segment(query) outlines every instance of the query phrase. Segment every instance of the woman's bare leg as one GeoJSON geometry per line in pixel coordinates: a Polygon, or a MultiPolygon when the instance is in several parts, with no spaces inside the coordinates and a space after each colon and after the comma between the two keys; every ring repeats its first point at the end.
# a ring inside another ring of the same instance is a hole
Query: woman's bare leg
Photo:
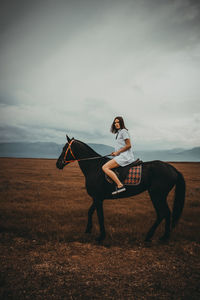
{"type": "Polygon", "coordinates": [[[103,165],[102,170],[117,184],[118,188],[122,187],[123,185],[115,173],[115,172],[112,171],[113,168],[119,167],[119,166],[114,159],[111,160],[107,162],[107,163],[103,165]]]}

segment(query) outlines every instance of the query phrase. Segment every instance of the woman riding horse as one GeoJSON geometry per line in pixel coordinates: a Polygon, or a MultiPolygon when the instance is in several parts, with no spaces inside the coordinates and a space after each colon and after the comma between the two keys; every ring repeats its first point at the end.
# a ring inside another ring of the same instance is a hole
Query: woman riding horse
{"type": "Polygon", "coordinates": [[[122,117],[118,116],[114,120],[111,127],[111,131],[112,133],[116,133],[116,141],[115,151],[114,153],[113,151],[111,155],[115,157],[106,163],[105,163],[102,168],[105,173],[116,183],[116,190],[111,194],[114,195],[125,191],[126,189],[122,182],[120,181],[115,172],[112,171],[113,168],[116,168],[120,166],[124,167],[130,164],[134,161],[134,157],[133,152],[131,148],[131,143],[129,134],[127,129],[125,126],[124,121],[122,117]]]}
{"type": "Polygon", "coordinates": [[[92,229],[92,215],[96,209],[100,228],[100,235],[97,239],[97,241],[101,241],[105,239],[106,233],[104,224],[103,201],[104,199],[131,197],[147,190],[149,193],[151,200],[156,211],[157,218],[152,226],[147,233],[145,240],[150,241],[156,229],[164,218],[165,220],[165,230],[164,235],[160,238],[163,240],[169,240],[171,228],[175,227],[181,215],[184,206],[185,194],[185,182],[183,176],[176,168],[169,164],[158,160],[142,163],[142,177],[140,182],[137,186],[131,185],[126,185],[126,191],[118,194],[112,195],[113,189],[113,184],[110,184],[106,179],[102,167],[111,160],[107,157],[103,157],[97,153],[86,144],[73,138],[71,140],[67,135],[67,142],[63,148],[62,152],[56,163],[57,168],[62,169],[71,162],[78,161],[80,167],[85,177],[86,187],[88,194],[92,197],[93,202],[88,212],[88,221],[86,229],[86,233],[90,233],[92,229]],[[175,195],[172,216],[172,227],[171,224],[171,213],[167,201],[167,197],[170,191],[175,186],[175,195]]]}

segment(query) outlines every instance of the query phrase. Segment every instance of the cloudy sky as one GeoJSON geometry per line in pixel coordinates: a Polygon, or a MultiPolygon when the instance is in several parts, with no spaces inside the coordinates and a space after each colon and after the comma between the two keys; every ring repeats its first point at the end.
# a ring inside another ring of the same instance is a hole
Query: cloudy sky
{"type": "Polygon", "coordinates": [[[0,142],[23,141],[48,141],[64,143],[66,133],[85,142],[102,143],[113,145],[114,137],[109,130],[114,117],[119,115],[124,117],[126,125],[130,132],[135,149],[191,148],[200,145],[200,2],[188,0],[63,0],[54,1],[1,0],[0,19],[0,142]]]}

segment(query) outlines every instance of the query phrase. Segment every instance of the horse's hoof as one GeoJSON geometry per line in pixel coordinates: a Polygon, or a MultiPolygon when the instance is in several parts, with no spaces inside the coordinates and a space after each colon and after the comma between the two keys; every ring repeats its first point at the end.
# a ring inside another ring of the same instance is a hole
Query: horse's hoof
{"type": "Polygon", "coordinates": [[[105,239],[105,236],[100,236],[94,240],[97,242],[100,243],[105,239]]]}
{"type": "Polygon", "coordinates": [[[165,236],[165,235],[159,238],[160,243],[161,242],[168,242],[170,237],[169,236],[165,236]]]}
{"type": "Polygon", "coordinates": [[[102,242],[102,240],[98,238],[95,239],[96,243],[100,245],[102,242]]]}
{"type": "Polygon", "coordinates": [[[149,248],[152,246],[152,240],[150,239],[145,239],[144,243],[144,247],[149,248]]]}
{"type": "Polygon", "coordinates": [[[147,243],[151,243],[153,241],[149,238],[145,238],[144,242],[147,243]]]}

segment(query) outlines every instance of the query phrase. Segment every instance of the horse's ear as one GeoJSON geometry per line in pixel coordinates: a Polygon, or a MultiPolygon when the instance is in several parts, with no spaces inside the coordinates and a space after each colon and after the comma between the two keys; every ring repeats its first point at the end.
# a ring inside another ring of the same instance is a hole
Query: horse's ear
{"type": "Polygon", "coordinates": [[[69,135],[66,135],[67,141],[70,142],[71,141],[69,137],[67,136],[69,135]]]}

